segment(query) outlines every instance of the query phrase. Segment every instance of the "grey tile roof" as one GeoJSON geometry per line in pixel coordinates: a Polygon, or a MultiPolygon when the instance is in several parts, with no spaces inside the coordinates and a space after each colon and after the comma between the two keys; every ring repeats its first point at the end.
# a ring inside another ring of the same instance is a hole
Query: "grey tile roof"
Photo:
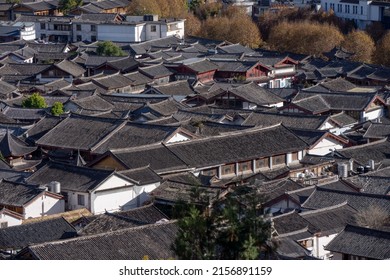
{"type": "Polygon", "coordinates": [[[136,148],[120,150],[113,150],[112,154],[118,159],[129,169],[140,168],[149,165],[152,170],[159,174],[166,172],[187,169],[187,165],[175,155],[167,148],[160,144],[156,145],[149,145],[146,147],[140,148],[136,148]]]}
{"type": "Polygon", "coordinates": [[[376,171],[366,173],[356,176],[345,178],[344,180],[353,186],[357,188],[362,192],[370,194],[389,195],[390,193],[390,167],[386,167],[376,171]]]}
{"type": "Polygon", "coordinates": [[[173,72],[163,65],[161,64],[157,64],[159,65],[155,65],[143,67],[139,67],[139,72],[149,77],[149,78],[156,79],[173,75],[173,72]]]}
{"type": "Polygon", "coordinates": [[[358,80],[362,80],[367,79],[367,76],[375,72],[376,70],[374,67],[367,65],[364,64],[360,66],[347,73],[347,77],[350,78],[358,80]]]}
{"type": "Polygon", "coordinates": [[[94,95],[83,98],[79,98],[69,101],[77,105],[82,110],[104,111],[105,111],[114,109],[114,106],[98,95],[94,95]]]}
{"type": "Polygon", "coordinates": [[[283,99],[274,94],[270,91],[259,86],[254,83],[251,83],[230,89],[228,91],[243,99],[255,104],[263,106],[271,106],[278,103],[282,103],[283,99]]]}
{"type": "Polygon", "coordinates": [[[308,257],[310,254],[310,252],[302,246],[295,240],[289,237],[284,237],[280,238],[276,238],[274,239],[277,245],[276,253],[278,254],[281,259],[300,259],[308,257]]]}
{"type": "Polygon", "coordinates": [[[61,191],[71,191],[86,192],[91,191],[110,176],[113,174],[113,171],[88,168],[65,164],[57,162],[50,162],[38,170],[26,180],[31,183],[39,184],[43,185],[48,184],[53,181],[58,181],[61,185],[61,191]]]}
{"type": "Polygon", "coordinates": [[[186,106],[178,102],[172,98],[165,100],[147,105],[148,108],[162,116],[167,116],[171,115],[175,113],[180,109],[186,108],[186,106]]]}
{"type": "Polygon", "coordinates": [[[130,122],[125,125],[121,126],[121,128],[117,130],[112,134],[104,139],[95,146],[92,150],[93,153],[102,154],[111,149],[119,149],[126,148],[143,146],[152,144],[161,143],[171,135],[178,128],[176,127],[145,124],[131,123],[130,122]]]}
{"type": "Polygon", "coordinates": [[[68,73],[74,77],[78,77],[83,75],[86,71],[84,68],[75,63],[65,59],[65,60],[55,64],[56,67],[65,72],[68,73]]]}
{"type": "Polygon", "coordinates": [[[167,95],[173,95],[188,96],[194,94],[194,90],[192,88],[186,80],[181,80],[183,81],[177,81],[162,85],[156,85],[151,87],[153,91],[167,95]]]}
{"type": "Polygon", "coordinates": [[[303,213],[298,214],[309,223],[316,229],[317,233],[320,232],[322,236],[325,236],[333,234],[338,233],[348,224],[356,224],[356,220],[355,218],[357,211],[347,204],[345,203],[331,207],[316,210],[301,212],[303,213]]]}
{"type": "Polygon", "coordinates": [[[333,110],[343,110],[347,111],[356,110],[363,110],[376,98],[376,94],[358,93],[318,93],[302,92],[302,91],[294,98],[293,102],[300,106],[303,106],[303,100],[305,100],[305,106],[311,110],[324,110],[328,109],[333,110]],[[320,109],[315,107],[320,106],[320,109]],[[313,105],[314,101],[316,104],[313,105]]]}
{"type": "Polygon", "coordinates": [[[132,83],[134,86],[141,85],[145,85],[151,83],[152,83],[153,80],[150,78],[139,72],[131,72],[133,73],[124,74],[125,77],[132,81],[132,83]]]}
{"type": "Polygon", "coordinates": [[[369,160],[374,160],[377,165],[385,160],[390,158],[390,143],[385,139],[366,144],[342,149],[343,150],[337,150],[336,153],[348,159],[352,159],[361,165],[366,166],[369,160]]]}
{"type": "Polygon", "coordinates": [[[24,121],[34,121],[42,119],[46,113],[47,112],[43,109],[36,109],[16,108],[7,106],[3,111],[2,111],[4,115],[15,120],[24,121]]]}
{"type": "Polygon", "coordinates": [[[308,209],[317,209],[324,208],[341,204],[347,202],[350,206],[359,211],[366,209],[371,205],[375,205],[383,209],[385,212],[390,213],[390,197],[385,195],[380,195],[361,193],[336,190],[325,189],[318,186],[316,189],[310,196],[301,206],[308,209]]]}
{"type": "Polygon", "coordinates": [[[106,119],[76,115],[72,115],[61,122],[42,137],[36,141],[36,144],[42,146],[55,147],[79,150],[89,150],[102,140],[106,136],[114,131],[123,122],[113,119],[106,119]]]}
{"type": "Polygon", "coordinates": [[[371,259],[390,259],[390,233],[386,231],[381,231],[373,229],[347,225],[343,231],[334,238],[331,242],[326,245],[325,249],[334,252],[363,257],[371,259]]]}
{"type": "Polygon", "coordinates": [[[112,90],[131,86],[134,84],[133,81],[120,74],[112,74],[114,75],[109,75],[93,79],[93,83],[97,84],[98,85],[107,90],[112,90]]]}
{"type": "MultiPolygon", "coordinates": [[[[121,22],[123,19],[119,14],[111,13],[84,13],[79,16],[76,16],[73,22],[77,23],[81,22],[82,23],[88,22],[97,23],[121,22]]],[[[92,4],[100,8],[104,8],[103,7],[99,7],[99,3],[102,3],[100,2],[95,2],[92,4]]],[[[113,2],[111,1],[101,1],[105,3],[109,2],[113,2]]]]}
{"type": "Polygon", "coordinates": [[[338,78],[325,82],[321,83],[320,85],[324,87],[330,91],[337,92],[349,91],[350,90],[357,87],[356,86],[356,85],[348,81],[343,78],[338,78]]]}
{"type": "Polygon", "coordinates": [[[87,217],[86,219],[90,222],[78,232],[79,234],[84,236],[87,235],[93,235],[101,233],[106,233],[129,228],[137,227],[150,224],[153,224],[167,218],[160,210],[152,204],[149,205],[133,209],[127,211],[123,211],[112,213],[106,213],[96,216],[87,217]]]}
{"type": "Polygon", "coordinates": [[[174,36],[170,36],[172,37],[167,37],[165,38],[152,40],[140,43],[136,43],[132,44],[129,45],[130,49],[131,52],[136,55],[141,55],[146,53],[152,49],[152,48],[157,46],[158,47],[169,48],[172,46],[177,45],[181,43],[180,39],[174,36]]]}
{"type": "Polygon", "coordinates": [[[33,127],[29,129],[25,132],[25,136],[28,141],[36,142],[34,141],[36,141],[57,125],[61,120],[61,119],[57,117],[47,116],[36,123],[35,123],[33,127]]]}
{"type": "Polygon", "coordinates": [[[70,225],[65,219],[61,218],[56,218],[58,219],[53,219],[39,222],[9,227],[8,228],[0,229],[0,249],[21,249],[29,245],[39,243],[70,238],[77,236],[77,233],[73,226],[70,225]]]}
{"type": "Polygon", "coordinates": [[[256,193],[262,196],[266,202],[265,203],[269,202],[282,196],[287,192],[299,190],[303,188],[301,185],[289,179],[281,179],[273,181],[265,182],[260,184],[256,184],[256,193]]]}
{"type": "Polygon", "coordinates": [[[33,199],[42,194],[45,190],[39,189],[37,185],[18,183],[2,179],[0,183],[0,204],[21,207],[33,199]]]}
{"type": "Polygon", "coordinates": [[[139,185],[143,185],[155,183],[159,182],[163,179],[148,166],[144,166],[146,167],[142,167],[135,169],[131,169],[118,172],[134,181],[136,181],[139,185]]]}
{"type": "Polygon", "coordinates": [[[203,73],[217,70],[219,66],[215,63],[207,59],[203,59],[195,58],[194,59],[190,59],[184,60],[182,64],[186,66],[186,67],[199,74],[199,73],[203,73]]]}
{"type": "Polygon", "coordinates": [[[24,142],[13,135],[12,135],[8,130],[6,134],[0,141],[0,149],[2,156],[7,157],[5,158],[12,157],[21,157],[30,154],[35,151],[38,147],[31,147],[29,146],[24,142]]]}
{"type": "Polygon", "coordinates": [[[11,75],[30,76],[34,76],[46,70],[51,67],[51,65],[45,64],[32,64],[28,63],[22,64],[12,63],[14,64],[8,64],[1,67],[0,68],[0,74],[3,75],[11,75]]]}
{"type": "Polygon", "coordinates": [[[286,153],[305,149],[308,145],[283,126],[279,125],[265,128],[259,128],[237,132],[233,132],[228,135],[218,136],[202,139],[189,141],[182,143],[175,143],[167,145],[169,149],[190,166],[195,167],[202,167],[253,159],[268,156],[286,153]]]}
{"type": "Polygon", "coordinates": [[[224,192],[224,188],[215,187],[194,185],[194,184],[183,183],[175,181],[167,180],[158,187],[152,191],[150,195],[156,200],[163,203],[176,203],[182,201],[188,203],[194,202],[193,194],[195,187],[201,193],[202,199],[209,203],[219,198],[222,193],[224,192]]]}
{"type": "Polygon", "coordinates": [[[367,130],[366,131],[363,136],[365,138],[385,138],[389,136],[390,134],[390,126],[389,124],[375,123],[371,123],[367,130]]]}
{"type": "Polygon", "coordinates": [[[243,125],[247,125],[264,126],[274,125],[280,123],[287,127],[294,128],[314,129],[318,129],[325,124],[328,118],[327,116],[310,116],[299,114],[287,114],[289,113],[284,114],[263,112],[252,112],[246,119],[243,123],[243,125]]]}
{"type": "Polygon", "coordinates": [[[240,54],[242,53],[251,54],[255,52],[250,48],[243,46],[240,44],[229,44],[231,45],[227,45],[219,47],[217,49],[225,53],[229,53],[240,54]]]}
{"type": "Polygon", "coordinates": [[[296,211],[292,211],[272,218],[274,228],[276,231],[278,235],[283,235],[283,234],[295,232],[301,230],[307,229],[311,226],[309,222],[300,216],[296,211]]]}
{"type": "Polygon", "coordinates": [[[171,248],[178,229],[174,222],[156,224],[115,231],[114,232],[76,238],[65,241],[46,243],[39,245],[30,246],[29,251],[38,259],[44,259],[51,260],[56,259],[63,260],[67,259],[72,260],[142,260],[146,255],[151,259],[167,259],[176,257],[171,248]]]}
{"type": "Polygon", "coordinates": [[[334,122],[339,126],[341,127],[357,123],[358,121],[352,117],[343,112],[340,112],[342,113],[332,115],[330,116],[330,120],[334,122]]]}

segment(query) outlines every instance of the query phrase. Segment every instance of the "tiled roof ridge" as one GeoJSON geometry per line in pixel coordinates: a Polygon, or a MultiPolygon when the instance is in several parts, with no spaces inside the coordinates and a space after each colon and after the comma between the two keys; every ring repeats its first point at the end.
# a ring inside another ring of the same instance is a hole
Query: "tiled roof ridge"
{"type": "Polygon", "coordinates": [[[32,245],[29,247],[43,247],[48,244],[60,244],[69,242],[77,240],[81,240],[92,239],[98,237],[106,237],[126,232],[129,232],[141,230],[147,228],[152,228],[157,227],[163,225],[168,225],[177,223],[177,220],[170,220],[163,223],[157,223],[139,226],[140,227],[136,227],[121,229],[115,231],[96,234],[84,236],[80,236],[78,237],[60,240],[46,242],[38,244],[32,245]]]}

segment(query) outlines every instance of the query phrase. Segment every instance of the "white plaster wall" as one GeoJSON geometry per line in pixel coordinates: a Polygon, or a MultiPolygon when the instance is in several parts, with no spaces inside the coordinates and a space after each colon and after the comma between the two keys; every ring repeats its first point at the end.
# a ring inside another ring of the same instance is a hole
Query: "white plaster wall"
{"type": "Polygon", "coordinates": [[[133,183],[118,176],[114,174],[114,175],[111,176],[98,187],[95,191],[100,191],[112,189],[116,189],[115,188],[129,185],[133,185],[133,183]]]}
{"type": "Polygon", "coordinates": [[[284,200],[277,202],[270,206],[265,208],[265,212],[273,213],[277,212],[281,210],[290,209],[299,209],[300,207],[301,206],[289,200],[285,199],[284,200]]]}
{"type": "Polygon", "coordinates": [[[326,259],[328,258],[325,256],[331,252],[324,249],[324,247],[338,235],[336,234],[331,234],[333,235],[326,236],[322,236],[315,238],[315,243],[313,249],[313,255],[317,257],[317,258],[326,259]]]}
{"type": "Polygon", "coordinates": [[[191,140],[188,137],[183,134],[179,133],[176,133],[172,138],[167,141],[167,143],[171,143],[184,141],[191,140]]]}
{"type": "Polygon", "coordinates": [[[91,211],[90,203],[89,198],[90,195],[88,193],[74,192],[68,192],[68,203],[67,208],[71,210],[81,209],[82,208],[86,208],[91,211]],[[78,202],[78,196],[79,194],[84,196],[84,199],[85,205],[79,205],[78,202]]]}
{"type": "Polygon", "coordinates": [[[314,155],[325,155],[331,152],[329,151],[331,150],[338,149],[342,149],[343,147],[342,145],[335,141],[330,140],[327,138],[326,138],[321,141],[314,147],[310,149],[308,153],[314,155]]]}
{"type": "Polygon", "coordinates": [[[162,33],[161,26],[161,25],[156,23],[150,22],[145,27],[145,39],[146,41],[159,38],[161,37],[161,31],[162,33]],[[156,31],[154,32],[151,31],[151,27],[153,26],[156,26],[156,31]]]}
{"type": "Polygon", "coordinates": [[[121,210],[127,210],[142,206],[144,202],[145,202],[151,198],[150,193],[160,185],[160,181],[156,183],[138,186],[134,186],[135,197],[131,200],[122,206],[121,210]]]}
{"type": "Polygon", "coordinates": [[[114,25],[102,24],[97,27],[97,40],[102,41],[123,42],[129,42],[127,43],[137,42],[136,35],[136,30],[135,25],[114,25]]]}
{"type": "Polygon", "coordinates": [[[59,199],[51,197],[46,195],[41,195],[43,196],[35,200],[29,204],[25,207],[25,211],[24,218],[27,219],[31,217],[32,218],[61,213],[65,211],[65,205],[64,200],[59,199]]]}
{"type": "Polygon", "coordinates": [[[366,120],[371,120],[376,119],[383,116],[383,110],[382,108],[378,108],[378,109],[368,112],[363,112],[363,118],[366,118],[366,120]]]}
{"type": "Polygon", "coordinates": [[[18,219],[12,216],[8,215],[4,213],[0,213],[0,223],[6,222],[8,223],[8,227],[13,226],[21,225],[22,223],[22,219],[18,219]]]}
{"type": "Polygon", "coordinates": [[[125,187],[120,189],[112,190],[107,190],[100,192],[96,192],[91,194],[91,205],[92,203],[91,212],[94,214],[98,214],[103,213],[107,211],[109,212],[113,212],[121,210],[123,205],[127,204],[127,203],[135,198],[136,194],[133,186],[128,186],[130,187],[125,187]]]}

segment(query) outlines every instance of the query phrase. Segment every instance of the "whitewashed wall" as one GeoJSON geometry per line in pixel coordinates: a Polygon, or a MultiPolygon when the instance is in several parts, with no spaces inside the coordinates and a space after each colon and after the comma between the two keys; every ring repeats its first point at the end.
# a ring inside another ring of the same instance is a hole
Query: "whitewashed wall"
{"type": "Polygon", "coordinates": [[[343,147],[339,142],[338,142],[334,140],[330,140],[329,138],[324,138],[326,139],[321,140],[317,145],[309,150],[308,153],[314,155],[325,155],[331,152],[330,150],[338,149],[337,150],[344,148],[343,147]]]}
{"type": "Polygon", "coordinates": [[[24,217],[25,219],[46,216],[44,215],[49,215],[61,213],[65,211],[65,205],[64,200],[55,198],[52,197],[44,194],[40,197],[30,202],[29,204],[25,206],[25,210],[24,217]]]}
{"type": "Polygon", "coordinates": [[[22,220],[2,212],[0,212],[0,223],[6,222],[9,224],[7,225],[8,227],[13,226],[20,225],[22,224],[22,220]]]}

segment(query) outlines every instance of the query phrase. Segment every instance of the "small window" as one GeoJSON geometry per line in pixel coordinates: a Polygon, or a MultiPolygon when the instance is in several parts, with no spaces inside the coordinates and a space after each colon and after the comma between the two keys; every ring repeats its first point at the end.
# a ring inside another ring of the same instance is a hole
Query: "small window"
{"type": "Polygon", "coordinates": [[[292,155],[292,161],[297,161],[298,159],[298,152],[293,152],[292,155]]]}
{"type": "Polygon", "coordinates": [[[77,196],[78,200],[78,205],[85,206],[85,196],[83,195],[78,194],[77,196]]]}
{"type": "Polygon", "coordinates": [[[222,166],[222,175],[233,174],[235,173],[235,164],[230,164],[222,166]]]}
{"type": "Polygon", "coordinates": [[[264,158],[256,160],[256,168],[258,169],[265,168],[269,168],[269,158],[264,158]]]}
{"type": "Polygon", "coordinates": [[[157,32],[157,28],[156,25],[151,25],[151,32],[157,32]]]}
{"type": "Polygon", "coordinates": [[[204,170],[202,172],[203,175],[210,176],[217,176],[218,172],[216,168],[212,169],[204,170]]]}
{"type": "Polygon", "coordinates": [[[243,172],[247,171],[252,170],[252,162],[250,161],[246,161],[248,162],[242,162],[238,164],[238,166],[239,172],[243,172]]]}
{"type": "Polygon", "coordinates": [[[45,23],[41,23],[40,26],[40,27],[41,30],[45,30],[46,28],[46,24],[45,23]]]}
{"type": "Polygon", "coordinates": [[[286,163],[286,156],[284,153],[283,155],[279,155],[275,156],[272,157],[272,165],[281,165],[286,163]]]}
{"type": "Polygon", "coordinates": [[[7,228],[8,226],[8,222],[1,222],[0,224],[0,228],[7,228]]]}
{"type": "Polygon", "coordinates": [[[96,31],[96,25],[91,25],[91,31],[94,31],[92,32],[96,31]]]}
{"type": "Polygon", "coordinates": [[[96,37],[97,36],[91,36],[91,41],[94,42],[97,40],[96,37]]]}
{"type": "Polygon", "coordinates": [[[77,24],[79,25],[76,25],[76,29],[77,31],[81,31],[81,25],[77,24]]]}
{"type": "Polygon", "coordinates": [[[76,40],[78,42],[82,41],[82,36],[81,35],[77,35],[76,40]]]}

